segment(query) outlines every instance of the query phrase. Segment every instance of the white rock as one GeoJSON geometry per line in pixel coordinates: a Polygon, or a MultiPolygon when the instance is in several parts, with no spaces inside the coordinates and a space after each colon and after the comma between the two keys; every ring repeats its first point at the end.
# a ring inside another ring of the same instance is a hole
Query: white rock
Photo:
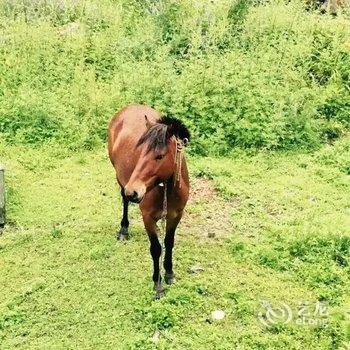
{"type": "Polygon", "coordinates": [[[199,273],[204,271],[204,269],[200,266],[193,266],[191,267],[187,270],[191,273],[199,273]]]}
{"type": "Polygon", "coordinates": [[[211,315],[213,320],[223,320],[225,316],[225,312],[221,310],[217,310],[213,311],[211,315]]]}

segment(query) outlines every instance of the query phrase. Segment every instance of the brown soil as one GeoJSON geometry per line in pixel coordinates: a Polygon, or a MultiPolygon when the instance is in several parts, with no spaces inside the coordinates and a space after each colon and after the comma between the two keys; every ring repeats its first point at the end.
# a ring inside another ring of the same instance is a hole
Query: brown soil
{"type": "Polygon", "coordinates": [[[179,232],[180,236],[186,236],[190,233],[201,238],[212,237],[221,238],[226,238],[232,234],[232,229],[231,214],[233,209],[237,206],[236,202],[224,200],[223,198],[219,196],[215,188],[213,181],[201,178],[196,178],[191,184],[191,188],[189,201],[185,209],[185,213],[181,221],[179,232]]]}

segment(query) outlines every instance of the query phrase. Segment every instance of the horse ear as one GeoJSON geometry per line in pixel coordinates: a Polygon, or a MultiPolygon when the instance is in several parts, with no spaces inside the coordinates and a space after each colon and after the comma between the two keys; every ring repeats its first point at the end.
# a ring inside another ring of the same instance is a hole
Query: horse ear
{"type": "Polygon", "coordinates": [[[152,125],[153,127],[153,125],[148,118],[146,114],[145,116],[146,128],[149,129],[152,125]]]}

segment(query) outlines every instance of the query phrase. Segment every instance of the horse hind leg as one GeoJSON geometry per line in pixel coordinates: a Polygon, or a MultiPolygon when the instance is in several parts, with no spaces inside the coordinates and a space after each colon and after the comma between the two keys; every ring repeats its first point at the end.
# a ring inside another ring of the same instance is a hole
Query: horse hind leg
{"type": "Polygon", "coordinates": [[[128,218],[128,211],[129,201],[125,195],[124,190],[122,187],[121,192],[123,204],[123,214],[122,219],[120,225],[122,226],[117,234],[117,239],[120,240],[128,240],[129,237],[128,232],[129,223],[128,218]]]}

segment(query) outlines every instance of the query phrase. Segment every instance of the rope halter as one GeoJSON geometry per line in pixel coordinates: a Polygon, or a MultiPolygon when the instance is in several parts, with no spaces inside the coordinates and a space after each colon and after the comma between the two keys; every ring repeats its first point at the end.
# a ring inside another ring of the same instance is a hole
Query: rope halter
{"type": "Polygon", "coordinates": [[[176,138],[176,144],[175,159],[175,163],[174,182],[174,187],[175,187],[177,183],[181,189],[181,178],[182,168],[183,154],[184,148],[186,145],[188,141],[186,138],[184,140],[176,138]]]}
{"type": "MultiPolygon", "coordinates": [[[[184,148],[189,140],[185,139],[183,140],[176,138],[176,146],[174,162],[175,166],[174,177],[173,186],[176,187],[177,183],[180,189],[181,187],[181,176],[182,170],[183,154],[184,148]]],[[[165,218],[167,214],[167,182],[164,182],[159,185],[163,187],[164,187],[163,207],[162,214],[162,218],[165,218]]]]}

